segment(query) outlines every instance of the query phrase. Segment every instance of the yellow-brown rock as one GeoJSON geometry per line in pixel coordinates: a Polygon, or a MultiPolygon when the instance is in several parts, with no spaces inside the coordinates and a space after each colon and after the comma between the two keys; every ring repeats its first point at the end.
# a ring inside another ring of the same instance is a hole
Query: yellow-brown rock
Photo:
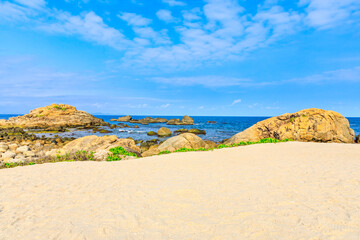
{"type": "Polygon", "coordinates": [[[292,114],[288,113],[280,116],[270,118],[262,121],[228,139],[225,143],[229,145],[243,141],[258,141],[265,138],[273,138],[281,140],[286,139],[291,139],[296,141],[317,142],[329,142],[350,143],[354,143],[355,133],[350,127],[348,120],[343,116],[336,112],[313,108],[300,111],[292,114]]]}
{"type": "Polygon", "coordinates": [[[94,135],[83,137],[72,141],[65,145],[61,150],[61,152],[66,153],[74,153],[80,150],[90,152],[95,152],[95,156],[99,156],[100,160],[104,160],[104,159],[111,148],[114,148],[119,146],[123,147],[126,151],[135,153],[140,156],[140,148],[136,144],[134,140],[130,139],[119,139],[116,135],[99,137],[94,135]]]}
{"type": "Polygon", "coordinates": [[[50,106],[42,107],[30,111],[30,113],[23,116],[14,117],[7,120],[0,120],[0,127],[13,127],[15,126],[25,128],[40,128],[44,129],[49,128],[69,127],[92,126],[106,125],[107,123],[100,119],[95,117],[88,113],[83,111],[79,111],[74,107],[69,105],[63,104],[51,104],[50,106]]]}

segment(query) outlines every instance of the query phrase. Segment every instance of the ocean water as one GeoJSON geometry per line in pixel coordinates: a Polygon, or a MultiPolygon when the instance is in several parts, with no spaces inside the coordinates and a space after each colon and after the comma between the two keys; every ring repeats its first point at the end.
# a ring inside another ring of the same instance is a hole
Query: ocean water
{"type": "MultiPolygon", "coordinates": [[[[207,134],[205,135],[199,135],[204,139],[215,141],[220,141],[229,138],[237,133],[242,131],[256,123],[270,117],[236,117],[206,116],[197,116],[193,117],[195,125],[189,126],[178,126],[166,125],[166,123],[155,123],[146,125],[127,123],[131,128],[127,128],[109,129],[112,133],[103,134],[99,133],[92,133],[92,131],[86,130],[62,133],[57,135],[66,136],[80,137],[88,135],[96,135],[100,136],[107,135],[116,135],[120,138],[124,138],[131,137],[136,140],[150,140],[156,138],[153,136],[147,136],[147,132],[152,131],[156,131],[161,127],[167,126],[172,132],[178,129],[184,128],[188,129],[195,128],[205,130],[207,134]],[[216,121],[215,124],[206,123],[209,121],[216,121]],[[134,128],[135,124],[139,126],[139,128],[134,128]]],[[[354,129],[356,135],[360,134],[360,118],[348,118],[351,128],[354,129]]],[[[110,122],[111,119],[120,117],[120,115],[94,115],[110,123],[118,123],[116,122],[110,122]]],[[[169,119],[174,118],[182,119],[182,116],[150,116],[153,117],[160,117],[169,119]]],[[[18,115],[0,115],[0,119],[6,119],[10,118],[18,115]]],[[[131,116],[135,119],[143,118],[146,116],[131,116]]],[[[50,136],[54,134],[39,134],[50,136]]]]}

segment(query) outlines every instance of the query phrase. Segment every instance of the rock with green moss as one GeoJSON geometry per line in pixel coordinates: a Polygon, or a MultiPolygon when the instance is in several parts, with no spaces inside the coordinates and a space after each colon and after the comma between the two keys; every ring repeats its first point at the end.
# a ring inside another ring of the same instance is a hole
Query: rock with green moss
{"type": "Polygon", "coordinates": [[[153,131],[150,131],[146,134],[149,136],[156,136],[157,134],[157,133],[153,131]]]}
{"type": "Polygon", "coordinates": [[[206,133],[206,131],[205,130],[195,129],[191,129],[187,132],[192,133],[198,135],[205,135],[206,133]]]}
{"type": "Polygon", "coordinates": [[[170,129],[169,129],[165,127],[162,127],[158,130],[157,135],[160,137],[166,137],[171,136],[171,132],[170,129]]]}

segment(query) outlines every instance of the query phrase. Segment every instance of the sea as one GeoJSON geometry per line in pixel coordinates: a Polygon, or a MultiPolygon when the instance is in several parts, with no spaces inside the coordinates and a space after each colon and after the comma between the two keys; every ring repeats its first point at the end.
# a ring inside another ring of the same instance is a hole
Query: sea
{"type": "MultiPolygon", "coordinates": [[[[89,135],[96,135],[100,136],[107,135],[116,135],[120,138],[125,138],[130,137],[136,140],[150,140],[156,138],[153,136],[147,136],[147,132],[152,131],[157,132],[158,129],[165,126],[171,130],[172,132],[178,129],[184,128],[188,129],[195,128],[207,131],[205,135],[199,135],[204,139],[218,142],[228,138],[242,131],[260,121],[267,119],[268,117],[252,117],[222,116],[191,116],[194,120],[194,125],[188,126],[182,126],[166,125],[166,123],[155,123],[146,125],[127,123],[131,128],[125,128],[107,129],[112,133],[101,134],[103,133],[94,133],[90,130],[76,130],[64,133],[56,134],[63,137],[81,137],[89,135]],[[213,121],[217,123],[208,123],[208,121],[213,121]],[[140,128],[133,128],[136,124],[140,128]]],[[[351,129],[354,129],[356,135],[360,134],[360,117],[348,117],[351,129]]],[[[103,120],[112,124],[116,124],[118,122],[112,122],[109,120],[116,118],[123,116],[124,115],[93,115],[96,117],[103,119],[103,120]]],[[[170,119],[175,118],[181,119],[183,116],[149,116],[154,118],[158,117],[170,119]]],[[[11,117],[20,116],[18,115],[10,115],[0,114],[0,119],[7,119],[11,117]]],[[[140,119],[147,116],[131,116],[135,119],[140,119]]],[[[55,135],[55,134],[36,134],[39,135],[44,135],[48,137],[55,135]]]]}

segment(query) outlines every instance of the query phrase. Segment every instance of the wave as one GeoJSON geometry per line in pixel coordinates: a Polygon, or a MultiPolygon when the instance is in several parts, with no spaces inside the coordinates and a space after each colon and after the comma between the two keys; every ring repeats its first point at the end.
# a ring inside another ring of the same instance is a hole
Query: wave
{"type": "Polygon", "coordinates": [[[119,132],[134,133],[146,133],[146,131],[132,130],[128,130],[120,129],[119,132]]]}

